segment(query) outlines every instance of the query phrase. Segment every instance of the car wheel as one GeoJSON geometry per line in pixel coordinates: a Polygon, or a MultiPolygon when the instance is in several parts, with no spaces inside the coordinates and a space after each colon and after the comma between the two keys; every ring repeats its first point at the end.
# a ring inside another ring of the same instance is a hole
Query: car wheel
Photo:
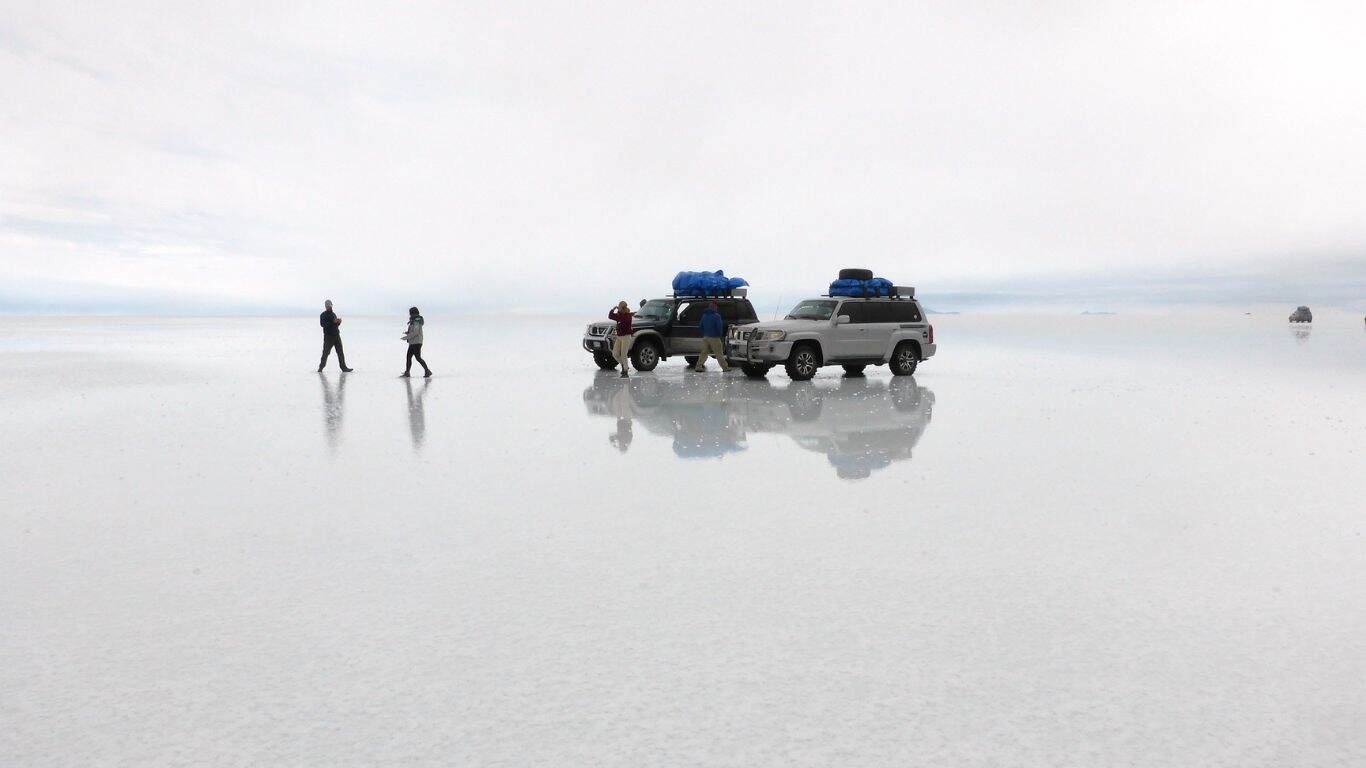
{"type": "Polygon", "coordinates": [[[857,365],[844,365],[842,366],[845,372],[846,376],[853,377],[859,377],[864,375],[866,365],[859,364],[857,365]]]}
{"type": "Polygon", "coordinates": [[[899,376],[907,376],[915,373],[919,360],[919,349],[913,342],[903,342],[895,348],[890,363],[890,367],[893,374],[899,376]]]}
{"type": "Polygon", "coordinates": [[[598,367],[604,370],[611,370],[619,366],[617,362],[610,354],[599,352],[593,352],[593,358],[598,367]]]}
{"type": "Polygon", "coordinates": [[[762,379],[766,377],[771,367],[767,365],[744,363],[740,366],[742,371],[747,377],[757,379],[762,379]]]}
{"type": "Polygon", "coordinates": [[[660,358],[660,350],[658,344],[651,340],[645,340],[636,343],[630,354],[631,362],[636,370],[644,372],[652,371],[658,365],[660,358]]]}
{"type": "Polygon", "coordinates": [[[853,268],[840,269],[838,275],[839,279],[868,280],[872,280],[874,275],[872,270],[853,268]]]}
{"type": "Polygon", "coordinates": [[[690,368],[695,368],[699,358],[698,356],[684,356],[685,364],[690,368]]]}
{"type": "Polygon", "coordinates": [[[812,378],[820,366],[820,362],[818,350],[813,344],[805,343],[794,348],[785,364],[785,369],[789,377],[795,381],[804,381],[812,378]]]}

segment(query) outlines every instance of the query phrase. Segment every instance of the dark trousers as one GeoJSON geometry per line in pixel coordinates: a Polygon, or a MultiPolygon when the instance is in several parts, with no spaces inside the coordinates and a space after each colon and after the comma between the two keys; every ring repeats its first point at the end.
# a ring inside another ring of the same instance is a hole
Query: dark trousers
{"type": "Polygon", "coordinates": [[[421,355],[422,344],[409,344],[406,357],[405,373],[409,372],[414,358],[420,364],[425,372],[431,372],[421,355]]]}
{"type": "Polygon", "coordinates": [[[321,359],[319,365],[320,370],[325,367],[330,353],[335,348],[340,368],[345,369],[348,367],[345,361],[342,341],[339,335],[334,336],[325,334],[324,339],[321,359]]]}

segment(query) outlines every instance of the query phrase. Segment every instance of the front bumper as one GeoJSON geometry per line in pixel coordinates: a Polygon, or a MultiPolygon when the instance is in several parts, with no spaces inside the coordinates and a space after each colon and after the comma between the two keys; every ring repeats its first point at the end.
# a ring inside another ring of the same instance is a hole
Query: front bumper
{"type": "Polygon", "coordinates": [[[732,339],[727,341],[726,350],[728,356],[731,360],[750,363],[769,364],[784,362],[788,359],[793,343],[789,341],[771,341],[737,340],[732,339]]]}
{"type": "Polygon", "coordinates": [[[611,354],[614,336],[610,335],[600,337],[598,336],[584,335],[582,338],[582,348],[591,353],[604,353],[611,354]]]}

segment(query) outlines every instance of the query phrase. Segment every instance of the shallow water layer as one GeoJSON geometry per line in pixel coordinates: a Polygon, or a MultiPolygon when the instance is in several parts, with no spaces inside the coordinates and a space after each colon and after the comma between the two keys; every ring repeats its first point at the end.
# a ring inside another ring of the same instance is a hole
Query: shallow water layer
{"type": "Polygon", "coordinates": [[[679,359],[626,380],[596,370],[577,342],[586,318],[429,318],[424,354],[437,376],[402,380],[402,319],[351,318],[343,327],[351,374],[314,372],[320,345],[315,319],[0,318],[0,763],[16,765],[1078,765],[1342,765],[1366,761],[1366,332],[1359,317],[1318,312],[1312,330],[1239,314],[1193,313],[1176,316],[934,316],[941,352],[910,379],[826,369],[811,383],[684,371],[679,359]]]}

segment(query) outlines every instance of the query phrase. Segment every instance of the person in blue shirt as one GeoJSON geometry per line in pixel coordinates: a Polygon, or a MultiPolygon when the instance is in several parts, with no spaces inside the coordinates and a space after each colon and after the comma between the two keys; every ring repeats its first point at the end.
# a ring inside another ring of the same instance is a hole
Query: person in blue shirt
{"type": "Polygon", "coordinates": [[[730,366],[726,358],[722,340],[725,332],[725,322],[718,310],[716,302],[712,301],[703,313],[700,320],[701,328],[701,347],[696,366],[693,370],[703,372],[705,362],[709,354],[716,358],[723,372],[729,370],[730,366]]]}

